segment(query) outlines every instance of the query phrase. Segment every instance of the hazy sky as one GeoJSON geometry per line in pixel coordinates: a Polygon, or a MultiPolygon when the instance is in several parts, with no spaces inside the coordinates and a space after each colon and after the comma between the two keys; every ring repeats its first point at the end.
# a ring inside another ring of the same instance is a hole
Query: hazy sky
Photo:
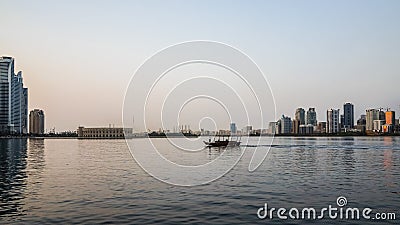
{"type": "Polygon", "coordinates": [[[159,50],[173,44],[190,40],[214,40],[232,45],[245,52],[258,64],[269,80],[276,101],[278,118],[283,113],[292,117],[297,107],[316,107],[318,119],[324,122],[327,108],[342,108],[343,103],[349,101],[355,104],[356,120],[367,107],[389,107],[399,112],[400,56],[400,0],[356,1],[71,1],[19,1],[13,0],[0,2],[0,54],[16,57],[16,70],[22,70],[25,84],[29,89],[29,109],[40,108],[46,111],[46,129],[54,127],[58,130],[75,130],[79,125],[94,126],[106,126],[110,123],[121,125],[123,97],[129,81],[134,72],[144,60],[159,50]]]}

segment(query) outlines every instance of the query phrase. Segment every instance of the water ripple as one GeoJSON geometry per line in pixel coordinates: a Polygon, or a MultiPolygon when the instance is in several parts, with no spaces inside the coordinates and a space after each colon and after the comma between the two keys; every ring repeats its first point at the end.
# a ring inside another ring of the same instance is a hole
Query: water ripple
{"type": "MultiPolygon", "coordinates": [[[[121,224],[152,224],[156,223],[175,224],[181,223],[200,224],[243,224],[263,222],[274,223],[284,223],[278,220],[259,221],[256,216],[256,210],[266,202],[273,207],[325,207],[330,204],[334,204],[338,196],[346,196],[351,206],[398,210],[400,203],[400,141],[398,137],[314,138],[304,138],[280,137],[275,139],[266,161],[253,174],[247,171],[249,161],[255,147],[267,148],[270,140],[266,139],[257,144],[256,139],[250,138],[243,158],[235,168],[219,180],[209,184],[192,188],[171,186],[154,179],[144,172],[133,160],[123,140],[78,140],[4,139],[0,140],[0,223],[32,223],[47,224],[62,223],[71,224],[75,223],[104,224],[114,223],[121,224]]],[[[187,161],[195,164],[220,155],[218,151],[198,152],[196,158],[187,161]]],[[[303,224],[329,222],[333,221],[284,221],[285,224],[303,224]]],[[[371,221],[349,221],[353,224],[367,224],[371,221]]],[[[136,139],[138,146],[142,140],[136,139]]],[[[170,149],[165,149],[166,157],[170,149]]],[[[239,150],[230,154],[240,154],[239,150]]]]}

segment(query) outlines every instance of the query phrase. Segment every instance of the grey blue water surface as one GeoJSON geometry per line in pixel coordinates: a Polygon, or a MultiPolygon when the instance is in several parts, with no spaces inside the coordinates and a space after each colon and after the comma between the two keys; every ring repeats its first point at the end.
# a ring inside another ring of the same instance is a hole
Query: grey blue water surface
{"type": "MultiPolygon", "coordinates": [[[[274,145],[265,161],[255,172],[250,173],[247,169],[254,147],[245,148],[243,157],[236,167],[220,179],[206,185],[191,187],[182,187],[170,185],[156,180],[141,169],[133,159],[124,140],[31,139],[0,139],[0,224],[19,223],[62,223],[66,224],[83,223],[152,224],[156,223],[173,224],[185,223],[214,224],[252,224],[256,223],[293,224],[335,224],[398,224],[400,213],[400,137],[309,137],[305,138],[293,137],[280,137],[274,139],[274,145]],[[331,205],[336,206],[336,199],[340,196],[347,197],[347,207],[371,208],[376,212],[396,212],[396,220],[310,220],[281,220],[276,218],[261,220],[257,217],[257,210],[267,202],[269,207],[302,208],[307,207],[322,208],[331,205]]],[[[205,162],[219,156],[221,149],[206,149],[197,153],[198,162],[205,162]]],[[[234,154],[240,154],[244,147],[222,150],[234,154]]],[[[165,139],[156,139],[157,146],[163,146],[165,139]]],[[[145,139],[135,139],[139,148],[145,139]]],[[[248,144],[258,144],[251,137],[248,144]]]]}

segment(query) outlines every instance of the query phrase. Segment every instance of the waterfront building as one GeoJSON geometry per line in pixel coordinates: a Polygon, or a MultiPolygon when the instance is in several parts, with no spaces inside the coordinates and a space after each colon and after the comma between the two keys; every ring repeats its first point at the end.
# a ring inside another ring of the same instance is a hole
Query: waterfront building
{"type": "Polygon", "coordinates": [[[346,130],[354,128],[354,105],[350,103],[345,103],[343,107],[344,111],[343,117],[344,115],[343,122],[343,128],[347,129],[346,130]]]}
{"type": "Polygon", "coordinates": [[[318,122],[317,125],[316,132],[321,133],[326,133],[326,124],[328,123],[324,122],[318,122]]]}
{"type": "Polygon", "coordinates": [[[247,135],[251,134],[253,129],[251,125],[248,125],[243,128],[243,132],[246,136],[247,135]]]}
{"type": "Polygon", "coordinates": [[[384,120],[374,120],[373,123],[373,131],[376,132],[382,132],[383,124],[384,126],[386,121],[384,120]]]}
{"type": "Polygon", "coordinates": [[[229,136],[231,134],[230,131],[231,130],[222,130],[222,129],[218,131],[217,134],[220,135],[224,135],[229,136]]]}
{"type": "Polygon", "coordinates": [[[395,116],[395,112],[393,111],[389,111],[389,108],[388,111],[385,112],[385,123],[386,124],[382,125],[382,132],[387,133],[393,133],[395,130],[395,123],[396,121],[395,116]]]}
{"type": "Polygon", "coordinates": [[[301,124],[301,121],[296,119],[295,118],[292,122],[292,133],[294,134],[298,134],[299,132],[300,125],[304,125],[305,124],[301,124]]]}
{"type": "Polygon", "coordinates": [[[305,123],[305,110],[302,108],[297,108],[295,114],[295,118],[293,119],[299,121],[300,125],[306,124],[305,123]]]}
{"type": "Polygon", "coordinates": [[[366,131],[366,115],[360,115],[360,117],[357,121],[357,125],[354,126],[356,127],[354,127],[356,131],[363,133],[367,132],[366,131]]]}
{"type": "Polygon", "coordinates": [[[367,109],[366,112],[366,131],[371,131],[375,130],[374,127],[374,120],[380,120],[380,117],[381,111],[377,109],[367,109]]]}
{"type": "Polygon", "coordinates": [[[281,134],[281,129],[282,125],[281,124],[281,120],[278,120],[276,123],[276,129],[275,127],[276,134],[281,134]]]}
{"type": "Polygon", "coordinates": [[[329,109],[331,110],[327,110],[327,133],[337,133],[340,131],[339,122],[339,113],[340,109],[329,109]]]}
{"type": "Polygon", "coordinates": [[[366,115],[361,115],[359,119],[357,121],[357,125],[364,125],[365,127],[366,123],[366,115]]]}
{"type": "Polygon", "coordinates": [[[304,134],[302,135],[307,134],[305,135],[309,134],[313,134],[314,130],[314,126],[310,124],[308,125],[300,125],[299,130],[299,134],[304,134]]]}
{"type": "Polygon", "coordinates": [[[268,134],[268,129],[266,128],[262,128],[261,131],[262,136],[263,135],[268,134]]]}
{"type": "Polygon", "coordinates": [[[30,111],[29,116],[29,133],[32,134],[44,134],[45,128],[45,116],[43,110],[37,109],[33,109],[35,110],[30,111]]]}
{"type": "Polygon", "coordinates": [[[235,123],[231,123],[230,126],[230,131],[231,135],[236,135],[237,133],[237,128],[235,123]]]}
{"type": "Polygon", "coordinates": [[[385,116],[386,124],[391,125],[395,125],[395,112],[393,111],[387,111],[386,113],[385,111],[385,116]]]}
{"type": "Polygon", "coordinates": [[[316,113],[315,108],[309,108],[308,112],[307,110],[306,119],[306,125],[311,124],[314,126],[318,125],[317,124],[317,117],[316,113]]]}
{"type": "Polygon", "coordinates": [[[282,114],[282,118],[278,121],[280,121],[281,128],[280,126],[280,133],[283,134],[290,134],[292,129],[292,122],[290,117],[287,117],[283,115],[282,114]]]}
{"type": "Polygon", "coordinates": [[[385,112],[380,109],[379,112],[379,120],[386,120],[386,116],[385,112]]]}
{"type": "Polygon", "coordinates": [[[383,133],[393,133],[394,131],[394,125],[389,124],[385,124],[381,126],[383,127],[381,128],[383,133]]]}
{"type": "Polygon", "coordinates": [[[340,120],[339,127],[344,130],[345,130],[344,127],[344,115],[342,115],[344,114],[340,115],[340,120]]]}
{"type": "Polygon", "coordinates": [[[262,135],[266,133],[266,129],[260,128],[262,129],[254,129],[252,133],[253,134],[259,136],[257,135],[262,135]]]}
{"type": "Polygon", "coordinates": [[[354,129],[358,132],[365,133],[366,131],[366,126],[364,125],[355,125],[354,129]]]}
{"type": "Polygon", "coordinates": [[[113,139],[124,138],[124,131],[126,132],[127,136],[128,137],[132,137],[132,128],[119,128],[121,127],[116,128],[109,126],[109,127],[89,128],[88,128],[81,126],[77,129],[78,138],[90,138],[109,139],[113,139]]]}
{"type": "Polygon", "coordinates": [[[190,129],[190,125],[181,125],[180,130],[180,132],[184,134],[187,133],[192,133],[192,130],[190,129]]]}
{"type": "Polygon", "coordinates": [[[27,134],[28,123],[27,119],[28,115],[28,89],[23,87],[23,83],[22,72],[20,71],[15,75],[14,66],[15,62],[14,58],[4,56],[0,58],[0,134],[27,134]]]}
{"type": "Polygon", "coordinates": [[[268,133],[271,134],[276,134],[277,128],[276,130],[277,125],[277,122],[269,122],[268,133]]]}

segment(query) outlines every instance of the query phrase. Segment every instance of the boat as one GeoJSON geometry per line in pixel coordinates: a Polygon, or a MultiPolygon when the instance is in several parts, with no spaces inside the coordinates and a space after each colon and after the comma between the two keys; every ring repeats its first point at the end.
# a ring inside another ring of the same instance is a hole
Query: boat
{"type": "Polygon", "coordinates": [[[212,142],[210,137],[209,141],[203,141],[207,148],[208,147],[231,147],[240,146],[241,141],[241,136],[235,136],[236,138],[235,140],[234,137],[229,135],[219,135],[215,136],[213,141],[212,142]],[[218,141],[217,139],[218,136],[218,141]]]}

